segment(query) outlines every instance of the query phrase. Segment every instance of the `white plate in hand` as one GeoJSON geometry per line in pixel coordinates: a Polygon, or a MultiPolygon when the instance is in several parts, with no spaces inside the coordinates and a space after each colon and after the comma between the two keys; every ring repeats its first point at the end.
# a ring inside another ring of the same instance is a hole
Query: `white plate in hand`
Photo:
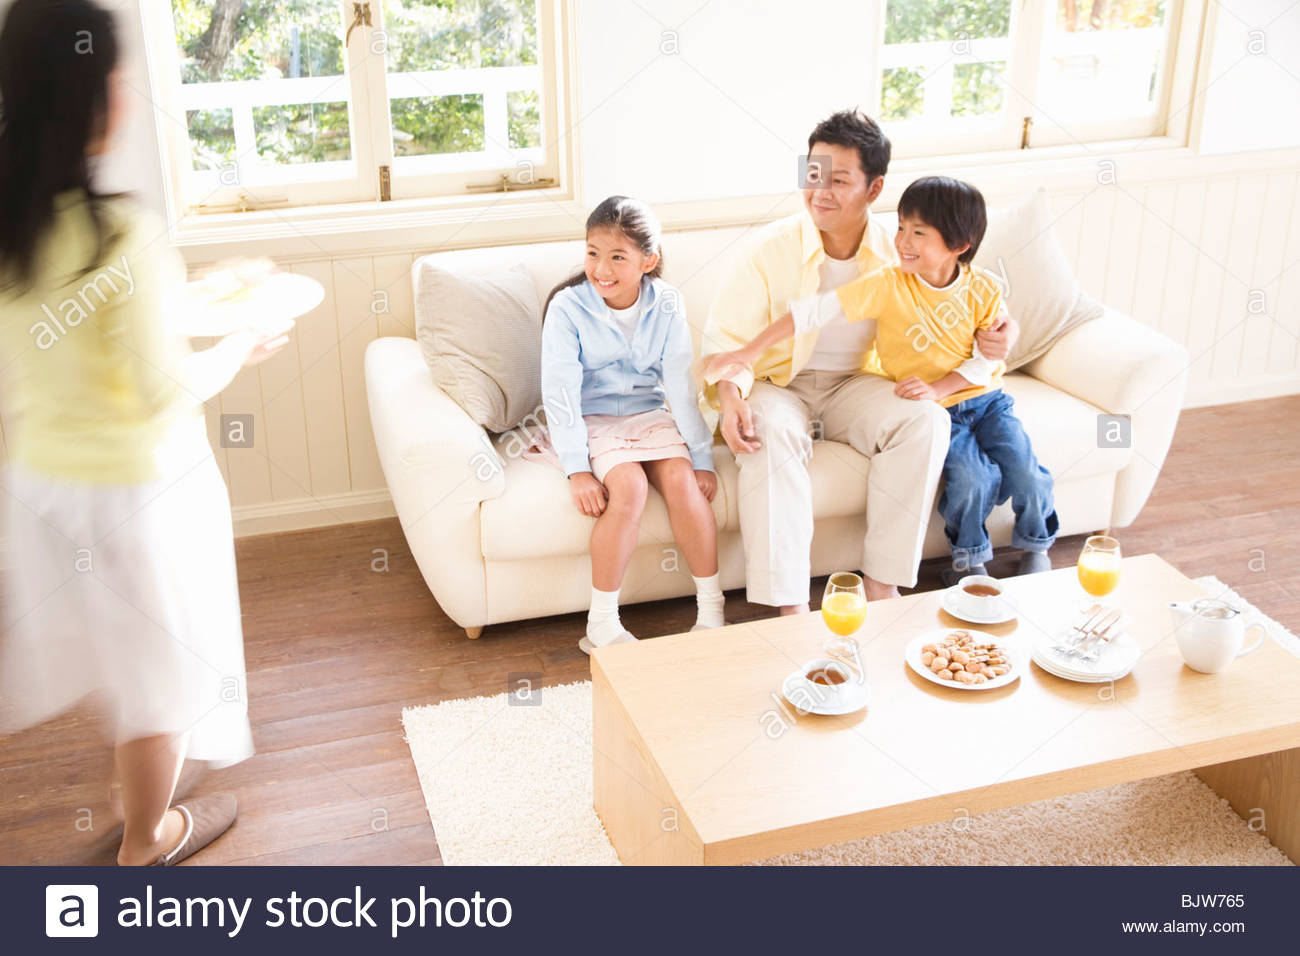
{"type": "Polygon", "coordinates": [[[940,686],[961,690],[979,691],[996,689],[1011,683],[1019,678],[1027,666],[1028,658],[1021,643],[1010,637],[1000,637],[977,630],[961,628],[944,628],[924,632],[911,640],[905,650],[905,661],[921,677],[940,686]],[[972,636],[976,643],[993,643],[1003,649],[1010,665],[1010,670],[1005,674],[988,680],[982,684],[966,684],[942,679],[921,662],[922,646],[932,643],[938,644],[943,642],[948,636],[963,631],[972,636]]]}
{"type": "Polygon", "coordinates": [[[255,328],[267,335],[288,333],[296,318],[316,308],[324,299],[325,291],[321,283],[307,276],[281,272],[272,274],[262,281],[239,289],[230,294],[214,299],[215,285],[205,279],[186,284],[182,301],[183,314],[180,319],[182,331],[189,336],[224,336],[244,328],[255,328]]]}

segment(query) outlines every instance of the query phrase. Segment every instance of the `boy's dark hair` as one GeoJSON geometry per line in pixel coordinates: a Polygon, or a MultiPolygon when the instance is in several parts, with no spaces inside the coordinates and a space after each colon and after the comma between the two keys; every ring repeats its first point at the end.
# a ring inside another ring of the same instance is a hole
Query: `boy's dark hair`
{"type": "Polygon", "coordinates": [[[858,110],[842,110],[817,124],[808,139],[809,155],[817,142],[853,148],[858,151],[861,168],[866,176],[868,185],[876,178],[886,174],[893,147],[880,128],[870,117],[858,110]]]}
{"type": "Polygon", "coordinates": [[[951,250],[968,243],[970,247],[958,256],[960,262],[969,263],[975,255],[983,239],[987,224],[986,206],[982,194],[973,185],[953,178],[941,176],[930,176],[915,180],[904,191],[899,200],[897,210],[899,217],[915,217],[938,231],[947,247],[951,250]]]}

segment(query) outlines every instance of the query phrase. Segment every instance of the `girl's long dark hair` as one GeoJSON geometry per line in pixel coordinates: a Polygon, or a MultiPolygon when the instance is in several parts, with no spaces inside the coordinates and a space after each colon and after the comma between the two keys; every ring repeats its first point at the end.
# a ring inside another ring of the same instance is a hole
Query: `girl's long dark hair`
{"type": "MultiPolygon", "coordinates": [[[[625,196],[617,195],[608,198],[599,204],[590,215],[586,223],[587,234],[598,228],[609,228],[619,231],[638,247],[643,255],[659,254],[659,258],[655,266],[646,276],[656,279],[662,275],[664,261],[661,246],[662,227],[650,207],[642,201],[625,196]]],[[[587,281],[586,270],[580,270],[553,288],[546,299],[543,311],[543,322],[552,299],[561,291],[587,281]]]]}
{"type": "Polygon", "coordinates": [[[86,150],[107,132],[110,75],[119,61],[120,47],[112,15],[88,0],[15,0],[0,31],[0,289],[15,285],[24,290],[33,283],[38,246],[55,218],[54,196],[67,189],[84,189],[96,235],[96,252],[86,271],[94,270],[111,238],[99,207],[105,198],[93,190],[86,150]]]}

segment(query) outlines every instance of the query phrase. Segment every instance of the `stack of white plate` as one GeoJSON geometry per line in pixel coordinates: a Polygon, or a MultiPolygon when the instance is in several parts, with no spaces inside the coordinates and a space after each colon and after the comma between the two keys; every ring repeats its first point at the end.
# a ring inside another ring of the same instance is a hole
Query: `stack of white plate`
{"type": "Polygon", "coordinates": [[[1096,662],[1086,662],[1081,657],[1068,655],[1054,648],[1066,645],[1066,635],[1044,636],[1034,642],[1031,651],[1032,660],[1045,671],[1067,680],[1091,683],[1104,683],[1119,679],[1127,675],[1141,657],[1141,647],[1134,638],[1125,631],[1108,641],[1102,648],[1096,662]]]}

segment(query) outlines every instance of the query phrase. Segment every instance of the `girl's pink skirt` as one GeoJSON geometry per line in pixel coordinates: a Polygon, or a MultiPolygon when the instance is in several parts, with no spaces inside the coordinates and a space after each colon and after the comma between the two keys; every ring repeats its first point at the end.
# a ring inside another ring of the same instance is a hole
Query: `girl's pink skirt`
{"type": "MultiPolygon", "coordinates": [[[[588,445],[593,475],[602,482],[612,469],[621,463],[677,458],[690,460],[689,451],[677,428],[670,412],[665,407],[651,411],[627,416],[593,414],[584,416],[588,434],[588,445]]],[[[562,467],[547,432],[538,430],[531,448],[523,456],[536,460],[548,461],[558,467],[562,467]]]]}

